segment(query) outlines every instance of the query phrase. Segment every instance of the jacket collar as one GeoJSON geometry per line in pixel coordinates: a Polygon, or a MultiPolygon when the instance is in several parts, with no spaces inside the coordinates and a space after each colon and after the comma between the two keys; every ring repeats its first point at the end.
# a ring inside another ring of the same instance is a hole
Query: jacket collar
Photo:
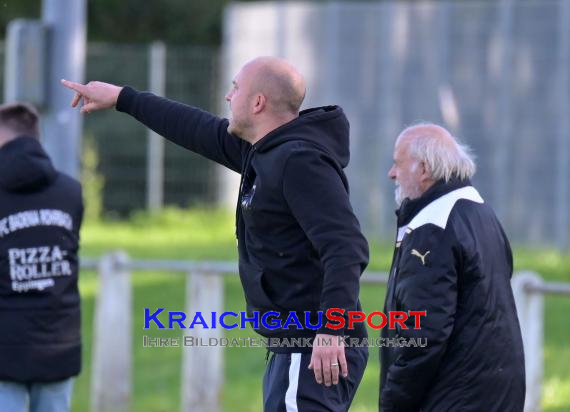
{"type": "Polygon", "coordinates": [[[446,182],[442,179],[433,184],[429,189],[418,198],[412,200],[408,198],[404,199],[400,207],[396,212],[398,224],[399,227],[406,225],[424,208],[433,201],[450,192],[471,185],[470,179],[460,180],[454,177],[450,181],[446,182]]]}

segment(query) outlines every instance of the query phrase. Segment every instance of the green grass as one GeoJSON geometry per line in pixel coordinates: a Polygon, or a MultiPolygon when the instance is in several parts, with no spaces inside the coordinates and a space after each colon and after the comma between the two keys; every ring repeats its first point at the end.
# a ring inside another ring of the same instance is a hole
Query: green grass
{"type": "MultiPolygon", "coordinates": [[[[128,222],[86,224],[82,231],[82,256],[97,257],[110,250],[120,248],[126,250],[132,258],[206,260],[236,260],[236,254],[232,212],[197,210],[190,212],[168,210],[160,215],[137,215],[128,222]]],[[[134,272],[133,277],[134,316],[133,345],[133,382],[132,411],[153,412],[180,411],[182,348],[142,348],[142,336],[174,337],[183,335],[180,330],[143,330],[143,309],[163,307],[169,310],[185,310],[185,278],[184,274],[150,272],[134,272]]],[[[566,315],[570,310],[570,297],[548,296],[546,300],[545,347],[544,355],[546,364],[543,392],[543,411],[558,412],[570,410],[570,330],[566,315]]],[[[265,362],[265,350],[261,348],[233,348],[224,349],[225,360],[223,401],[224,411],[249,412],[261,410],[261,383],[265,362]]],[[[76,382],[73,403],[73,411],[87,411],[89,407],[94,304],[98,288],[97,275],[92,272],[83,272],[80,281],[83,314],[84,368],[76,382]]],[[[515,264],[517,269],[535,270],[548,280],[570,282],[570,255],[562,255],[553,251],[541,251],[515,248],[515,264]]],[[[351,412],[377,412],[378,382],[378,349],[371,348],[369,363],[351,412]]],[[[240,311],[244,309],[243,293],[237,276],[226,276],[224,310],[240,311]]],[[[385,289],[380,286],[364,285],[361,297],[364,310],[368,312],[382,308],[385,289]]],[[[390,245],[372,244],[371,249],[371,270],[387,270],[391,257],[390,245]]],[[[256,337],[252,330],[234,330],[225,331],[225,337],[256,337]]],[[[375,337],[379,333],[372,330],[371,335],[375,337]]]]}

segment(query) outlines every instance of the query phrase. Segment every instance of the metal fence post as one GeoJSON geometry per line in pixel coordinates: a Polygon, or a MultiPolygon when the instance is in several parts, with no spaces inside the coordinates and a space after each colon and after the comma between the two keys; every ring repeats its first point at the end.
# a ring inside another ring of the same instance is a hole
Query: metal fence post
{"type": "Polygon", "coordinates": [[[570,243],[570,238],[568,234],[570,230],[570,215],[569,211],[570,203],[570,143],[568,137],[570,130],[570,121],[567,114],[570,110],[570,99],[569,95],[570,85],[570,3],[561,1],[559,5],[560,10],[559,17],[558,71],[557,76],[558,92],[556,105],[559,111],[556,144],[556,158],[555,221],[557,245],[560,251],[568,250],[570,243]]]}
{"type": "Polygon", "coordinates": [[[512,280],[512,286],[516,304],[522,335],[525,354],[526,384],[526,395],[524,412],[536,412],[540,411],[541,396],[544,368],[544,297],[542,293],[529,290],[529,286],[536,287],[540,287],[544,284],[542,278],[535,273],[531,272],[519,272],[512,280]]]}
{"type": "MultiPolygon", "coordinates": [[[[147,208],[150,210],[159,210],[163,207],[164,199],[164,140],[160,135],[149,129],[148,136],[147,161],[147,208]]],[[[167,61],[166,55],[167,51],[166,46],[162,41],[156,41],[151,44],[149,55],[150,89],[155,94],[161,96],[165,96],[166,83],[167,61]]]]}
{"type": "MultiPolygon", "coordinates": [[[[221,397],[223,381],[223,352],[219,342],[223,332],[218,324],[217,327],[208,329],[200,327],[193,329],[185,329],[183,349],[182,394],[182,412],[219,412],[221,408],[221,397]],[[204,344],[213,346],[200,346],[204,344]]],[[[223,308],[223,278],[217,273],[188,273],[187,290],[187,313],[192,315],[200,311],[207,321],[213,312],[219,316],[223,308]]]]}
{"type": "Polygon", "coordinates": [[[48,61],[44,70],[48,73],[46,86],[47,100],[45,110],[42,116],[42,128],[43,144],[57,169],[74,177],[79,178],[81,151],[82,117],[78,110],[71,110],[69,104],[72,93],[60,84],[59,80],[63,78],[79,82],[83,81],[85,69],[86,41],[87,0],[42,0],[42,21],[50,27],[48,51],[48,61]]]}
{"type": "Polygon", "coordinates": [[[126,268],[130,258],[123,252],[115,252],[103,256],[99,264],[99,290],[97,295],[94,328],[94,334],[91,406],[91,412],[129,411],[131,392],[132,314],[132,293],[130,273],[126,268]]]}

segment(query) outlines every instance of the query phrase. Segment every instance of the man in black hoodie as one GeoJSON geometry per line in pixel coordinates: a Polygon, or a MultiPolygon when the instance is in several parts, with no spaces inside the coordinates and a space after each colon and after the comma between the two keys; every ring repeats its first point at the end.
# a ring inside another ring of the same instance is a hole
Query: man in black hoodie
{"type": "Polygon", "coordinates": [[[63,80],[63,84],[77,92],[71,105],[75,107],[83,97],[82,113],[113,107],[132,116],[166,138],[242,174],[236,216],[240,276],[249,313],[271,314],[276,321],[284,322],[292,315],[301,322],[288,328],[259,326],[256,331],[266,337],[284,339],[299,338],[313,343],[312,347],[273,345],[269,348],[273,353],[266,370],[264,381],[264,407],[266,411],[347,411],[353,398],[367,362],[367,348],[344,348],[338,337],[343,335],[358,339],[367,336],[364,327],[334,329],[319,323],[319,316],[335,307],[346,312],[359,310],[359,278],[368,261],[368,247],[349,202],[347,179],[343,171],[349,161],[349,124],[341,108],[336,105],[299,111],[306,91],[303,76],[285,60],[262,56],[246,64],[236,76],[226,97],[233,117],[229,120],[220,118],[199,109],[130,88],[98,82],[83,85],[63,80]],[[332,346],[318,345],[324,340],[332,346]]]}
{"type": "Polygon", "coordinates": [[[0,105],[0,411],[23,411],[28,404],[30,411],[69,411],[73,377],[80,372],[81,364],[80,315],[79,296],[77,285],[79,232],[83,213],[81,187],[77,181],[56,171],[39,141],[38,115],[32,107],[22,104],[0,105]]]}
{"type": "Polygon", "coordinates": [[[470,179],[475,171],[475,165],[466,147],[459,144],[447,130],[434,124],[420,124],[404,130],[397,139],[394,152],[394,163],[388,176],[396,182],[396,199],[400,207],[397,213],[398,227],[394,256],[385,301],[385,311],[427,311],[421,322],[421,329],[415,329],[413,316],[395,329],[382,328],[382,338],[396,340],[426,339],[425,347],[388,345],[381,348],[381,411],[386,412],[430,412],[449,411],[522,412],[525,398],[525,377],[522,339],[510,281],[512,273],[512,255],[509,242],[494,212],[471,184],[470,179]]]}

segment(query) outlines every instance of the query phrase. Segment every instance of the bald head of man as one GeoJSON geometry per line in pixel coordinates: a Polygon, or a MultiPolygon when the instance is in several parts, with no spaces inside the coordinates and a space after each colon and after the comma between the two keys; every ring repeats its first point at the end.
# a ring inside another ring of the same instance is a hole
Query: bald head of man
{"type": "Polygon", "coordinates": [[[470,178],[474,175],[476,167],[468,147],[459,143],[445,128],[431,123],[425,123],[406,128],[397,138],[394,151],[394,162],[388,174],[388,176],[396,183],[395,198],[398,205],[406,198],[413,199],[418,198],[430,188],[436,182],[442,180],[447,182],[453,179],[465,180],[470,178]]]}
{"type": "Polygon", "coordinates": [[[298,117],[300,108],[304,99],[306,87],[304,78],[297,69],[285,60],[273,57],[259,57],[245,64],[232,82],[232,87],[225,97],[230,105],[231,116],[228,128],[229,132],[248,141],[253,144],[274,129],[298,117]]]}

